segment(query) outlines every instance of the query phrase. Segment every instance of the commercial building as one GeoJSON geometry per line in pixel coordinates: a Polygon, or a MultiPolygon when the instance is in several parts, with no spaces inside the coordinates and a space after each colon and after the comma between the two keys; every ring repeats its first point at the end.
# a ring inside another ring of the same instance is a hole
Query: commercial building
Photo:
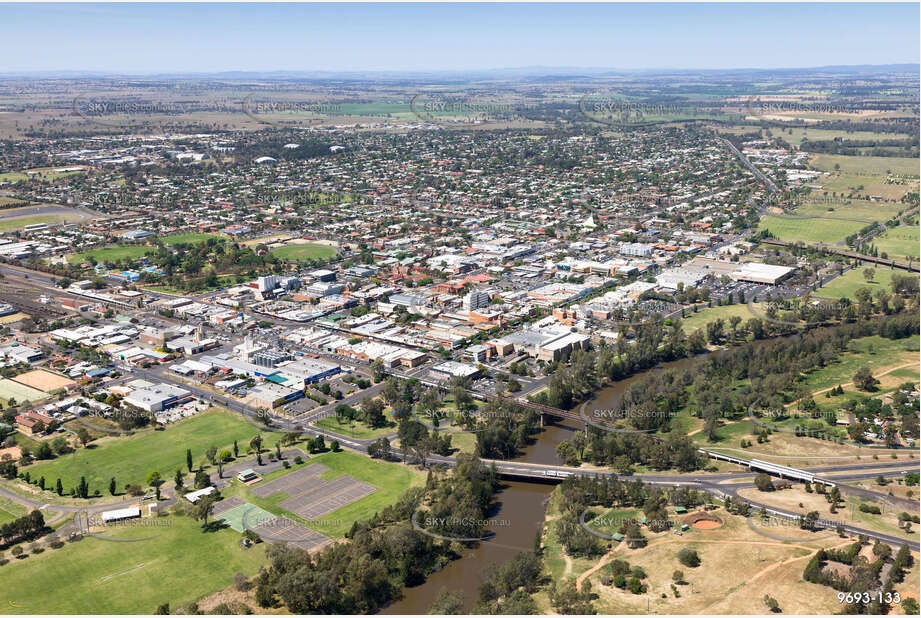
{"type": "Polygon", "coordinates": [[[125,397],[124,402],[151,413],[158,412],[192,398],[191,393],[183,388],[168,384],[158,384],[156,385],[135,390],[125,397]]]}
{"type": "Polygon", "coordinates": [[[304,391],[300,389],[295,389],[271,382],[264,382],[248,391],[248,396],[255,404],[271,408],[277,407],[304,397],[304,391]]]}
{"type": "Polygon", "coordinates": [[[746,263],[728,275],[734,280],[750,282],[771,285],[776,285],[790,276],[795,270],[795,268],[776,265],[771,265],[760,263],[746,263]]]}
{"type": "Polygon", "coordinates": [[[479,376],[480,372],[479,368],[473,365],[452,361],[447,361],[431,368],[429,372],[432,377],[438,380],[447,380],[458,377],[475,378],[479,376]]]}
{"type": "Polygon", "coordinates": [[[680,287],[688,288],[697,286],[701,282],[705,280],[709,275],[706,271],[693,269],[671,268],[654,277],[659,287],[670,290],[676,290],[680,287]]]}
{"type": "Polygon", "coordinates": [[[312,359],[299,359],[299,360],[279,366],[280,373],[294,376],[306,383],[313,383],[341,372],[341,366],[334,364],[312,359]]]}
{"type": "Polygon", "coordinates": [[[330,270],[322,269],[311,272],[310,275],[318,281],[323,282],[331,282],[336,280],[336,273],[330,270]]]}
{"type": "Polygon", "coordinates": [[[487,292],[476,290],[471,290],[468,294],[463,297],[462,306],[464,310],[469,311],[487,307],[490,302],[490,297],[487,292]]]}
{"type": "Polygon", "coordinates": [[[653,253],[654,246],[650,244],[640,243],[625,243],[620,248],[620,254],[632,257],[647,257],[653,253]]]}
{"type": "Polygon", "coordinates": [[[550,361],[556,361],[574,349],[583,349],[590,340],[589,336],[571,332],[564,328],[547,328],[543,329],[526,329],[505,336],[504,340],[512,344],[518,353],[524,353],[539,360],[550,361]]]}

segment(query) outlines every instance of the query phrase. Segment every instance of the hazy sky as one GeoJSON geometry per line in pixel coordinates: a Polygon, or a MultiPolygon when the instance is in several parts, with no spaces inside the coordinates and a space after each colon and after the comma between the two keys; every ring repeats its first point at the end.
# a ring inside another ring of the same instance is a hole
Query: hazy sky
{"type": "Polygon", "coordinates": [[[4,24],[0,41],[0,72],[75,70],[148,73],[159,72],[310,70],[455,70],[540,66],[567,66],[625,68],[768,68],[852,64],[919,63],[919,4],[780,4],[423,4],[0,4],[0,23],[4,24]]]}

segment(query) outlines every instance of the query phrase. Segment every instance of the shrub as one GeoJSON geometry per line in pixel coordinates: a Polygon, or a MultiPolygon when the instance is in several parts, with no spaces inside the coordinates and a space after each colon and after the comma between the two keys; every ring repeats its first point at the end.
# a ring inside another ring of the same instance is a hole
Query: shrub
{"type": "Polygon", "coordinates": [[[698,554],[695,550],[688,548],[684,548],[678,552],[677,557],[681,564],[693,568],[699,566],[701,561],[698,554]]]}
{"type": "Polygon", "coordinates": [[[636,595],[644,593],[646,590],[646,586],[642,584],[641,580],[635,578],[631,578],[629,587],[631,592],[636,595]]]}
{"type": "Polygon", "coordinates": [[[241,592],[246,592],[251,588],[251,584],[248,577],[242,572],[238,572],[233,575],[234,584],[237,590],[241,592]]]}

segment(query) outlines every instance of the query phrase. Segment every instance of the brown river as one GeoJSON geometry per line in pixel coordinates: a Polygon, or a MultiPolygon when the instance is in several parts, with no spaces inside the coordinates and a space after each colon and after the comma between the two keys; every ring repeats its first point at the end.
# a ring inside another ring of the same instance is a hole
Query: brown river
{"type": "MultiPolygon", "coordinates": [[[[554,485],[512,481],[504,481],[503,488],[497,495],[498,509],[488,517],[498,523],[487,528],[495,535],[466,552],[463,557],[449,564],[439,572],[433,574],[421,585],[404,589],[404,596],[380,611],[381,614],[426,614],[441,589],[462,590],[467,613],[477,601],[479,588],[486,566],[507,562],[520,552],[532,549],[535,537],[543,523],[546,504],[554,485]]],[[[574,421],[564,420],[557,424],[549,424],[537,435],[534,443],[526,447],[516,461],[558,465],[562,463],[555,452],[556,447],[561,441],[571,439],[574,432],[584,430],[584,424],[574,421]]],[[[627,387],[645,375],[641,373],[604,387],[586,407],[614,408],[627,387]]],[[[699,359],[687,358],[663,364],[649,371],[658,371],[670,368],[684,369],[692,367],[699,359]]]]}

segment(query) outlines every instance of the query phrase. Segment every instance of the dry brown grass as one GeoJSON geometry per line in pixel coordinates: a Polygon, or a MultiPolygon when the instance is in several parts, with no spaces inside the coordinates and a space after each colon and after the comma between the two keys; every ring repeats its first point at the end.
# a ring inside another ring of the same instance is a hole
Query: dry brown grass
{"type": "Polygon", "coordinates": [[[838,546],[851,542],[835,537],[819,539],[805,531],[803,541],[782,542],[766,537],[751,529],[745,519],[719,510],[717,514],[725,522],[723,527],[713,530],[693,530],[680,537],[670,533],[650,535],[648,547],[634,550],[619,547],[606,558],[606,562],[616,558],[642,567],[647,573],[648,593],[639,595],[601,584],[599,578],[604,569],[589,576],[593,591],[600,596],[595,603],[599,613],[618,614],[646,613],[647,607],[656,613],[687,614],[711,613],[722,614],[761,614],[767,612],[762,599],[766,593],[777,598],[786,613],[832,613],[838,609],[834,590],[802,581],[801,574],[810,555],[820,547],[838,546]],[[689,568],[681,565],[676,558],[677,552],[684,547],[696,549],[701,558],[701,567],[689,568]],[[688,584],[678,586],[681,598],[674,598],[671,588],[673,570],[682,570],[688,584]]]}
{"type": "Polygon", "coordinates": [[[860,447],[848,444],[838,444],[830,441],[809,437],[800,437],[784,432],[775,432],[770,435],[768,442],[744,449],[732,447],[709,447],[717,451],[770,461],[794,467],[816,467],[827,465],[857,463],[864,463],[875,455],[882,461],[892,461],[891,454],[895,453],[898,460],[905,460],[907,465],[916,465],[921,451],[904,449],[885,449],[860,447]]]}
{"type": "Polygon", "coordinates": [[[877,503],[883,513],[877,515],[860,512],[857,507],[860,501],[850,497],[846,498],[844,506],[839,506],[837,512],[831,513],[829,504],[823,495],[815,493],[809,493],[798,486],[791,489],[769,492],[762,492],[755,488],[747,488],[739,490],[738,495],[765,504],[805,515],[812,511],[817,511],[821,518],[856,526],[917,541],[920,537],[916,527],[912,533],[906,533],[898,527],[897,514],[906,509],[899,507],[895,508],[884,502],[877,503]]]}

